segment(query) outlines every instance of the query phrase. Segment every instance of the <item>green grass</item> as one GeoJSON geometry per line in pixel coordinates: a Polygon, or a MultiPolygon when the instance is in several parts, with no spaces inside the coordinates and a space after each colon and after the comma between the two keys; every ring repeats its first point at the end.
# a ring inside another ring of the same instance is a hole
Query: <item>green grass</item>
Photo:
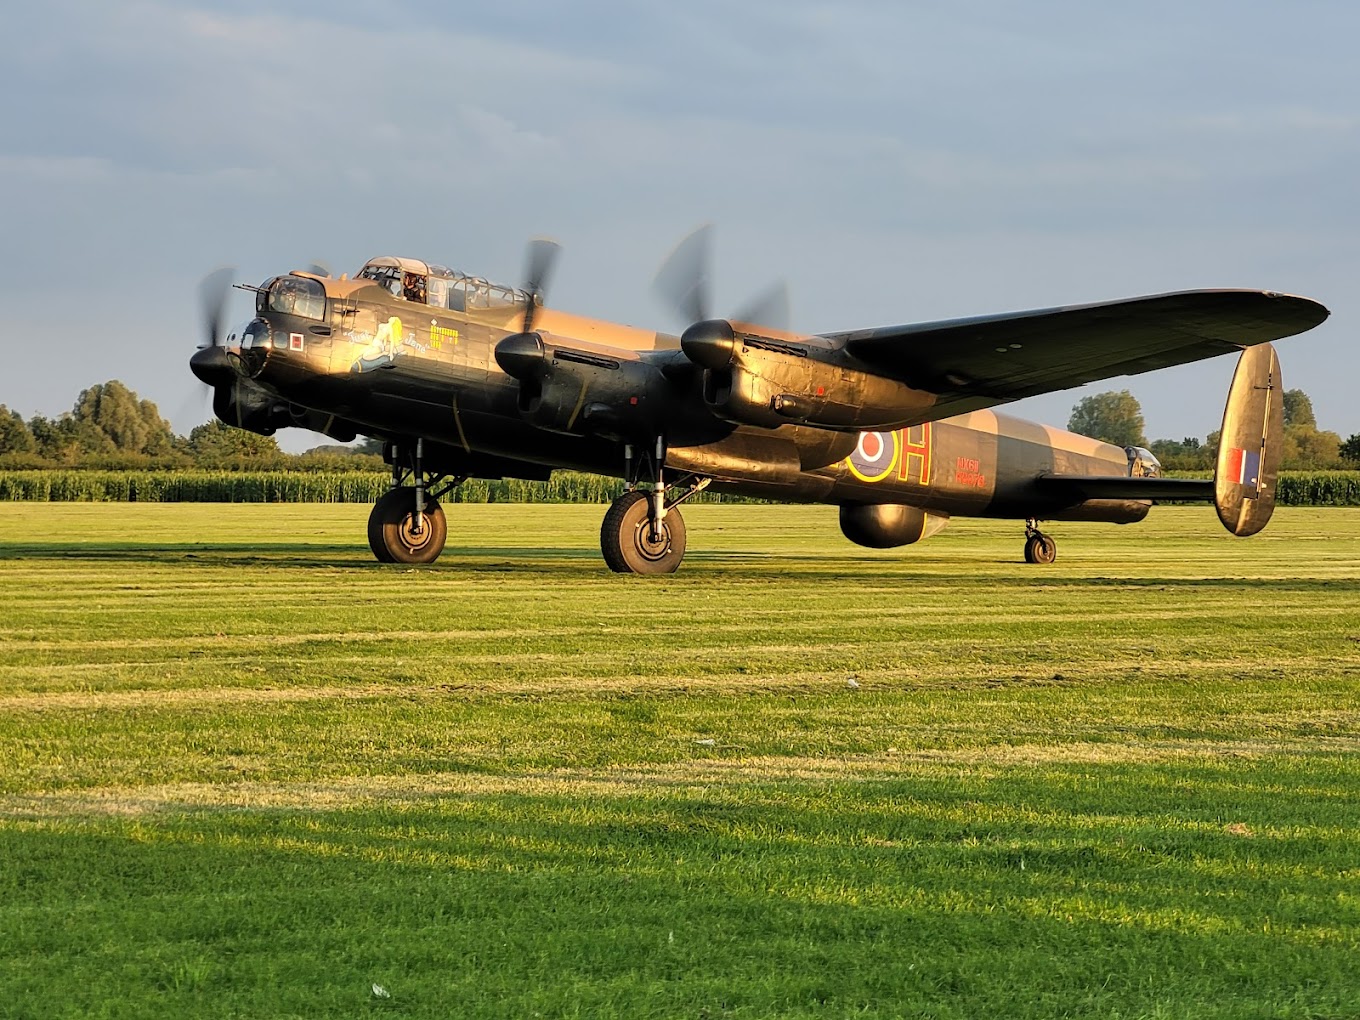
{"type": "Polygon", "coordinates": [[[662,580],[609,575],[595,546],[600,506],[450,506],[450,547],[435,568],[377,566],[364,546],[364,505],[0,504],[0,1017],[399,1017],[1354,1017],[1360,1011],[1360,511],[1285,509],[1253,540],[1228,538],[1207,508],[1160,508],[1141,526],[1052,525],[1060,558],[1051,568],[1023,564],[1019,524],[962,521],[920,546],[882,554],[853,547],[838,535],[834,508],[700,505],[686,510],[691,550],[680,574],[662,580]]]}

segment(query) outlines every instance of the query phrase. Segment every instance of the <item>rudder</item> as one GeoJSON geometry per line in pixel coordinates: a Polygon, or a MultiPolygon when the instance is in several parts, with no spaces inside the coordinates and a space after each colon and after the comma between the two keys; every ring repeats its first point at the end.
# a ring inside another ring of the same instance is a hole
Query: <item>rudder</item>
{"type": "Polygon", "coordinates": [[[1229,532],[1242,537],[1253,535],[1265,527],[1274,510],[1278,469],[1283,443],[1283,390],[1278,356],[1270,343],[1245,348],[1240,358],[1230,388],[1219,439],[1215,476],[1215,503],[1219,518],[1229,532]]]}

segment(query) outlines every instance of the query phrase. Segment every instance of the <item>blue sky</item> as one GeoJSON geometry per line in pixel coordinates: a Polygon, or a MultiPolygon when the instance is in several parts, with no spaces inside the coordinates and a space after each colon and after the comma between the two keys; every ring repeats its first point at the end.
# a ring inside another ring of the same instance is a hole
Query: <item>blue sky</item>
{"type": "MultiPolygon", "coordinates": [[[[330,3],[323,5],[52,1],[8,10],[0,66],[0,296],[7,363],[0,401],[26,414],[66,411],[81,388],[116,376],[155,402],[182,432],[206,416],[186,364],[199,335],[196,281],[222,263],[250,282],[317,260],[351,272],[374,254],[407,254],[517,284],[526,239],[548,233],[566,246],[548,301],[577,312],[678,330],[649,287],[661,258],[696,223],[716,223],[717,306],[730,309],[780,277],[791,285],[795,327],[814,332],[1076,303],[1198,287],[1255,287],[1307,294],[1331,307],[1331,321],[1279,346],[1287,385],[1309,392],[1323,428],[1360,433],[1355,282],[1360,275],[1360,76],[1353,70],[1360,6],[1348,3],[1202,3],[954,2],[537,3],[330,3]]],[[[1217,426],[1232,365],[1224,359],[1029,400],[1015,410],[1060,426],[1083,394],[1127,387],[1142,401],[1151,437],[1201,436],[1217,426]]],[[[292,449],[323,441],[300,433],[292,449]]]]}

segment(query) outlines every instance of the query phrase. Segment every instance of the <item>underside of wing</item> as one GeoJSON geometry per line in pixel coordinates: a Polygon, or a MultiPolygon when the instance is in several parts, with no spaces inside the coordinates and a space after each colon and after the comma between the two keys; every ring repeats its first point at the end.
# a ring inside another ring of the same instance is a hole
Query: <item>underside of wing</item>
{"type": "Polygon", "coordinates": [[[1136,298],[1120,301],[829,334],[827,339],[844,343],[846,352],[873,371],[939,396],[931,417],[944,417],[1121,375],[1136,374],[1208,358],[1303,332],[1323,322],[1330,312],[1321,304],[1306,298],[1261,291],[1203,290],[1136,298]]]}

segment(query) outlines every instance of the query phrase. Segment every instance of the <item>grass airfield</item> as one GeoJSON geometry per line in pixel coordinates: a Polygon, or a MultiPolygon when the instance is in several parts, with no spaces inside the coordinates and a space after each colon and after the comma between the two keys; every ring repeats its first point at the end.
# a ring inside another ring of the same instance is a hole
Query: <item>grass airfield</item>
{"type": "Polygon", "coordinates": [[[841,539],[834,508],[703,505],[685,509],[691,548],[681,573],[661,580],[608,574],[595,546],[602,506],[451,505],[449,548],[434,568],[376,565],[364,544],[365,505],[0,504],[0,1017],[1357,1017],[1360,999],[1360,510],[1282,509],[1262,536],[1232,540],[1207,508],[1159,508],[1140,526],[1052,524],[1060,559],[1049,568],[1023,564],[1019,523],[960,521],[922,545],[880,554],[841,539]]]}

